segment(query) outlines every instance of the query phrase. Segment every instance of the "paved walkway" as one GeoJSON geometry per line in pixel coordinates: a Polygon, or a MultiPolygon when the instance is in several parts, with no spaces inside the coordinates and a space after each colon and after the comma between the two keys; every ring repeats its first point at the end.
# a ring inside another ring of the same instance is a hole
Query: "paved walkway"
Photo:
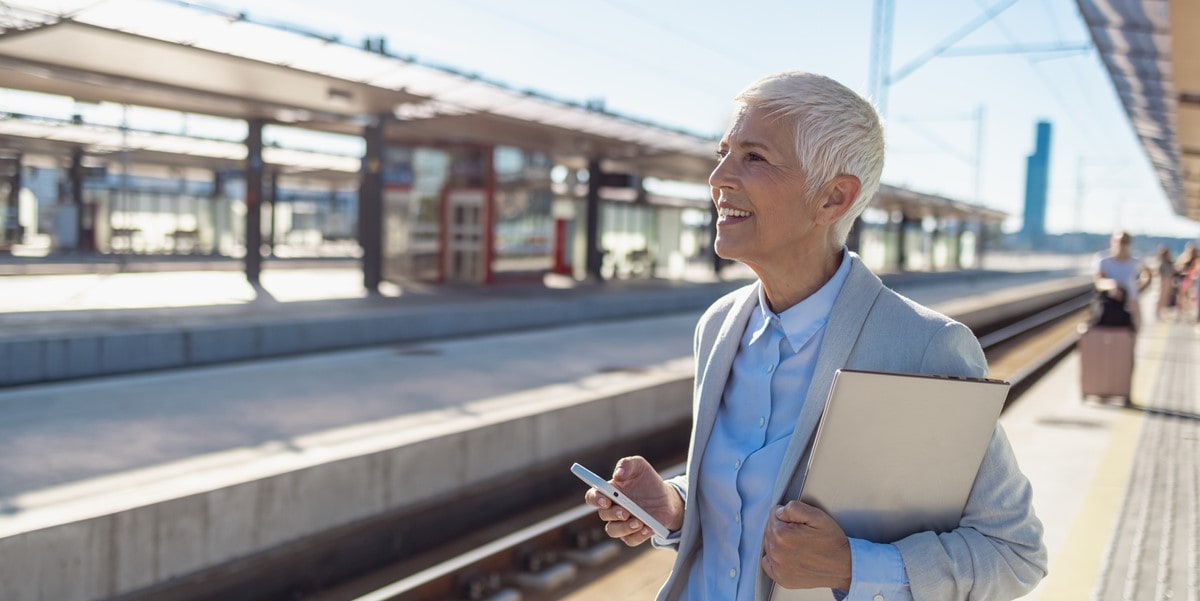
{"type": "Polygon", "coordinates": [[[1119,601],[1143,599],[1193,601],[1200,599],[1200,376],[1200,337],[1189,324],[1159,323],[1139,336],[1140,358],[1153,373],[1145,376],[1136,399],[1145,414],[1135,450],[1130,458],[1132,464],[1123,499],[1094,598],[1098,601],[1119,601]]]}
{"type": "Polygon", "coordinates": [[[1035,508],[1046,526],[1046,541],[1050,554],[1050,575],[1026,600],[1091,599],[1095,601],[1197,601],[1200,597],[1200,445],[1200,332],[1191,322],[1155,321],[1147,314],[1148,322],[1138,336],[1133,407],[1091,399],[1081,402],[1078,354],[1071,354],[1003,417],[1022,467],[1034,485],[1035,508]]]}

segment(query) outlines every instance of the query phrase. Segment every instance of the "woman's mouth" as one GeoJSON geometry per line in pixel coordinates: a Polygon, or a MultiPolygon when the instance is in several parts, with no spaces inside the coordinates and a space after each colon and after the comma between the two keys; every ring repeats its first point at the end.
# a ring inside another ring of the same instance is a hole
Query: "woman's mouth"
{"type": "Polygon", "coordinates": [[[753,213],[743,210],[725,207],[718,208],[718,224],[730,224],[742,221],[751,217],[753,213]]]}

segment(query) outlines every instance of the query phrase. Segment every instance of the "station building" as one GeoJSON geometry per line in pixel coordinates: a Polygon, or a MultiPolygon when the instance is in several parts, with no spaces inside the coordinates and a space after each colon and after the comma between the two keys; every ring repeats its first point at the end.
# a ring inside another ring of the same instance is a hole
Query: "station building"
{"type": "MultiPolygon", "coordinates": [[[[554,272],[583,279],[654,277],[676,278],[721,264],[711,256],[712,208],[706,186],[716,139],[608,112],[601,105],[570,102],[389,53],[382,38],[355,47],[333,38],[201,7],[149,0],[115,0],[61,14],[18,1],[0,19],[0,200],[4,217],[0,247],[10,252],[40,242],[48,250],[118,254],[175,254],[241,257],[249,280],[257,282],[264,254],[285,257],[339,256],[360,258],[368,290],[387,280],[485,284],[554,272]],[[134,123],[129,114],[155,114],[134,123]]],[[[988,240],[996,239],[1004,213],[962,202],[884,185],[853,233],[850,244],[877,270],[939,270],[978,267],[988,240]]]]}

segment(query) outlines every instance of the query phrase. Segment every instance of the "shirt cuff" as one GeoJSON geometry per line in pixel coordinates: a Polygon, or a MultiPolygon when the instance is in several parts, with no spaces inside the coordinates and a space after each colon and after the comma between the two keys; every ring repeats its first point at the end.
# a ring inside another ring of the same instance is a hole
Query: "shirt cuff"
{"type": "Polygon", "coordinates": [[[907,575],[899,549],[893,545],[876,543],[854,538],[849,538],[852,562],[851,588],[845,596],[837,595],[840,600],[851,601],[912,601],[912,596],[907,575]]]}
{"type": "Polygon", "coordinates": [[[653,535],[650,540],[653,547],[665,549],[678,549],[681,538],[681,531],[670,532],[669,537],[661,537],[657,535],[653,535]]]}

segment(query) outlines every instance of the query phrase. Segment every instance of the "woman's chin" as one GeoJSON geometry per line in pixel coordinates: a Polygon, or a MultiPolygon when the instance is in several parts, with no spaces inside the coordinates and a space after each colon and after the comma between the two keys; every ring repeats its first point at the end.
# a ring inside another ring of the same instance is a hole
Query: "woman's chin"
{"type": "Polygon", "coordinates": [[[731,260],[742,260],[750,250],[744,242],[740,242],[728,236],[722,236],[718,233],[714,246],[714,251],[716,255],[724,259],[731,260]]]}

